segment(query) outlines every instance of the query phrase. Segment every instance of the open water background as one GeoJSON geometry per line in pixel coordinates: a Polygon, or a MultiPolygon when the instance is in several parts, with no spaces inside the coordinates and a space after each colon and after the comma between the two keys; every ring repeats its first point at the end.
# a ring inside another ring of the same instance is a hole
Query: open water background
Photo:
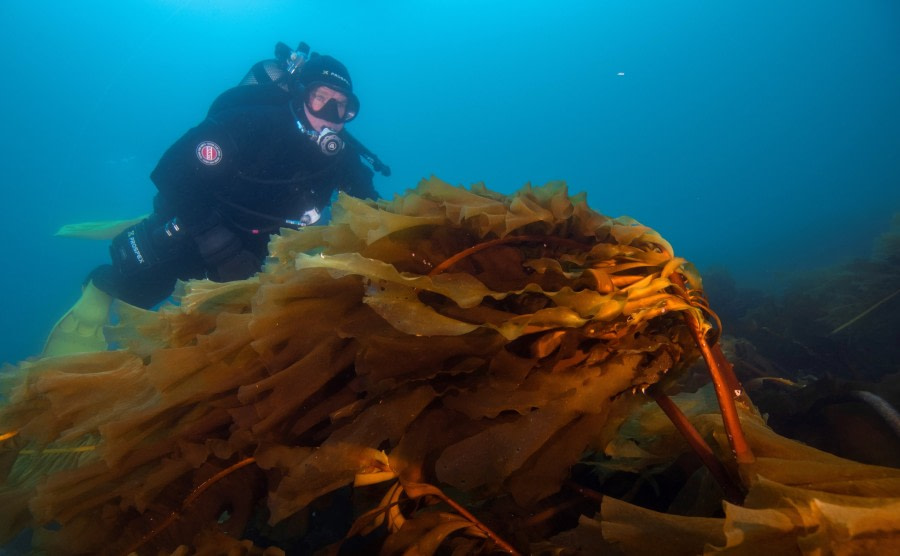
{"type": "Polygon", "coordinates": [[[149,211],[154,189],[148,175],[167,146],[201,120],[214,97],[239,81],[254,62],[271,56],[275,42],[307,42],[317,51],[334,55],[348,66],[363,107],[349,129],[394,169],[392,178],[375,177],[382,196],[400,193],[432,174],[454,184],[484,183],[508,194],[527,182],[568,181],[571,192],[586,191],[591,207],[610,216],[629,215],[659,231],[684,256],[702,268],[724,264],[743,285],[776,289],[795,270],[825,267],[870,254],[872,243],[900,209],[900,3],[893,0],[619,1],[344,1],[130,0],[125,2],[4,0],[0,4],[0,107],[0,192],[0,285],[5,293],[0,319],[0,362],[15,362],[37,353],[52,324],[78,297],[82,280],[93,267],[108,260],[107,243],[54,238],[61,224],[134,217],[149,211]]]}

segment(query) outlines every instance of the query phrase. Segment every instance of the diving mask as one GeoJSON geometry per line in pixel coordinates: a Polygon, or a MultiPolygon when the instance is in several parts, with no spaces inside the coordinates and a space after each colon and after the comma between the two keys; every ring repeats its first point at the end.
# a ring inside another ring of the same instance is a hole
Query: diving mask
{"type": "Polygon", "coordinates": [[[320,85],[310,87],[305,103],[306,107],[312,115],[323,120],[337,124],[348,122],[356,117],[359,107],[359,103],[355,95],[343,93],[327,86],[320,85]]]}

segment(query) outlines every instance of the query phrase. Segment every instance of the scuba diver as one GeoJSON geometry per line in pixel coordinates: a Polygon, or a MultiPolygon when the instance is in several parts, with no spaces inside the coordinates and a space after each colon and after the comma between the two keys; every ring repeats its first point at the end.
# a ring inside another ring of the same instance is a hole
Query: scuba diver
{"type": "MultiPolygon", "coordinates": [[[[237,104],[276,103],[285,102],[287,98],[303,86],[299,79],[305,64],[310,58],[310,46],[304,42],[300,42],[297,48],[293,50],[283,42],[278,42],[275,47],[275,57],[258,62],[252,66],[237,87],[230,89],[219,96],[210,107],[208,115],[214,114],[226,108],[237,104]],[[257,87],[247,87],[251,85],[260,85],[257,87]]],[[[343,130],[340,134],[340,140],[349,142],[365,161],[371,165],[373,169],[388,178],[391,173],[390,167],[385,164],[373,153],[347,131],[343,130]]],[[[313,52],[312,57],[319,56],[313,52]]]]}
{"type": "Polygon", "coordinates": [[[284,227],[297,229],[317,223],[337,190],[361,198],[378,198],[372,182],[373,171],[361,161],[365,160],[387,175],[390,170],[344,130],[345,125],[357,116],[359,105],[347,67],[331,56],[314,53],[307,58],[302,52],[277,50],[283,60],[259,62],[240,85],[223,93],[212,105],[205,120],[187,132],[165,152],[150,176],[157,189],[151,215],[117,235],[110,245],[111,264],[98,266],[89,274],[80,300],[54,325],[42,354],[48,356],[107,349],[103,333],[113,298],[148,310],[171,295],[177,280],[208,279],[219,282],[248,278],[258,272],[268,252],[269,236],[284,227]]]}

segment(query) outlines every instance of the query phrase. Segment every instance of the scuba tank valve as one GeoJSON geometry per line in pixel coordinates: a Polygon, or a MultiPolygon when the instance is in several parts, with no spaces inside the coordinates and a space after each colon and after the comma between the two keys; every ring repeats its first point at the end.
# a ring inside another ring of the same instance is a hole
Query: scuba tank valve
{"type": "Polygon", "coordinates": [[[290,74],[293,75],[298,72],[309,58],[310,48],[308,44],[304,42],[300,42],[297,48],[293,50],[283,42],[278,42],[275,47],[275,58],[284,65],[284,69],[290,74]]]}

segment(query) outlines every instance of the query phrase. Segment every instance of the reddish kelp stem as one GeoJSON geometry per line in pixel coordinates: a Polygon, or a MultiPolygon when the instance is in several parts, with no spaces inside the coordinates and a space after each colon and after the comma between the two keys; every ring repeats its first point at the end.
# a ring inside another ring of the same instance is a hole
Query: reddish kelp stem
{"type": "MultiPolygon", "coordinates": [[[[719,345],[710,346],[702,330],[701,324],[696,315],[690,312],[684,312],[684,317],[692,335],[700,350],[709,370],[718,400],[725,431],[736,460],[740,464],[752,463],[755,459],[741,426],[734,399],[742,393],[742,388],[719,345]]],[[[685,289],[684,277],[677,273],[673,273],[669,279],[678,287],[685,289]]]]}
{"type": "Polygon", "coordinates": [[[524,524],[526,528],[532,528],[555,517],[563,512],[568,510],[580,504],[583,504],[583,500],[576,498],[564,502],[531,515],[528,519],[524,520],[524,524]]]}
{"type": "Polygon", "coordinates": [[[732,480],[723,464],[716,458],[712,450],[686,416],[674,402],[654,385],[647,389],[647,394],[652,397],[682,435],[724,491],[727,499],[734,504],[739,504],[743,502],[744,494],[739,486],[732,480]]]}
{"type": "Polygon", "coordinates": [[[573,490],[585,498],[596,502],[598,506],[602,504],[604,495],[594,490],[579,484],[571,480],[568,480],[563,484],[567,487],[573,490]]]}
{"type": "Polygon", "coordinates": [[[552,243],[576,248],[582,250],[590,250],[589,246],[567,238],[560,238],[553,236],[508,236],[477,244],[455,254],[444,260],[432,269],[428,275],[433,276],[443,272],[463,259],[468,257],[485,249],[499,245],[514,243],[552,243]]]}
{"type": "Polygon", "coordinates": [[[514,556],[520,556],[519,552],[490,529],[467,510],[444,493],[440,489],[434,488],[437,492],[433,493],[454,510],[466,519],[470,521],[480,530],[486,535],[502,550],[514,556]]]}
{"type": "Polygon", "coordinates": [[[172,512],[169,516],[153,529],[142,537],[135,545],[125,552],[125,554],[132,554],[175,522],[178,518],[198,497],[215,483],[234,472],[256,461],[254,457],[248,457],[217,473],[197,486],[184,501],[180,509],[172,512]]]}

